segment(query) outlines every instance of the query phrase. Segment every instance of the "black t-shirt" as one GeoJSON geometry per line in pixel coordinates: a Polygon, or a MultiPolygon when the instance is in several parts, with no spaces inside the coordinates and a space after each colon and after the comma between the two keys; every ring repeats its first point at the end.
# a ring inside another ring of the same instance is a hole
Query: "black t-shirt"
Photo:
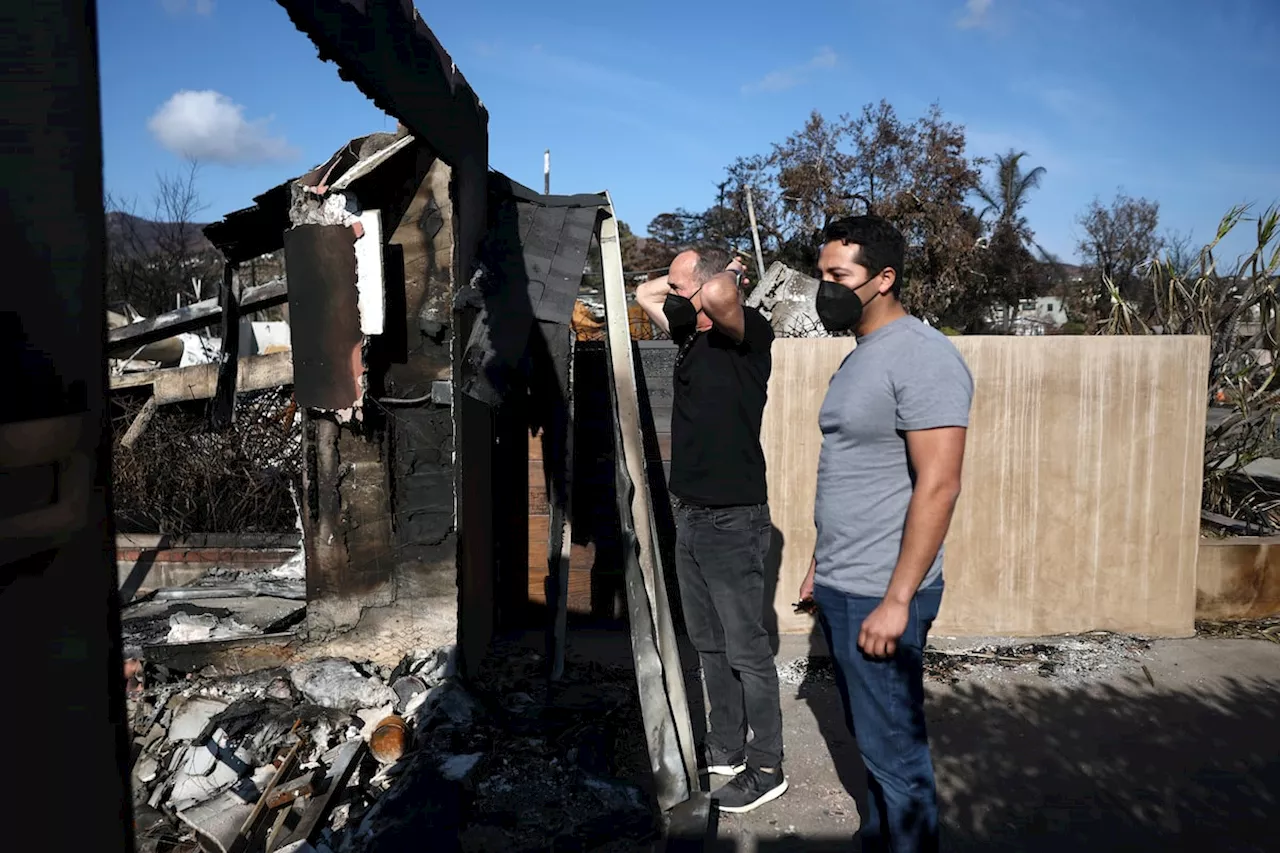
{"type": "Polygon", "coordinates": [[[694,505],[717,507],[762,504],[767,502],[765,459],[759,438],[771,367],[771,346],[775,335],[768,321],[754,308],[744,307],[744,340],[738,344],[715,328],[675,341],[683,355],[677,362],[674,373],[670,491],[679,498],[694,505]]]}

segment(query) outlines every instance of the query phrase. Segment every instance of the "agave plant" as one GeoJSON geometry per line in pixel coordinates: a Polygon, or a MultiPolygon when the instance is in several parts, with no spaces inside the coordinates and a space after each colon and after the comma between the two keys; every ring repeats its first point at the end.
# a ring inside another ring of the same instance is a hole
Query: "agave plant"
{"type": "Polygon", "coordinates": [[[1214,239],[1200,251],[1195,264],[1180,269],[1171,257],[1152,260],[1144,271],[1151,288],[1151,307],[1144,309],[1122,296],[1110,280],[1103,280],[1112,300],[1112,311],[1102,331],[1108,334],[1188,334],[1209,336],[1212,342],[1206,404],[1225,410],[1226,416],[1208,427],[1206,436],[1203,510],[1244,523],[1252,529],[1280,531],[1280,489],[1250,476],[1245,469],[1259,459],[1280,458],[1280,298],[1277,275],[1280,264],[1280,208],[1272,206],[1255,219],[1248,216],[1249,206],[1237,206],[1222,218],[1214,239]],[[1256,222],[1256,247],[1229,272],[1220,271],[1215,251],[1226,236],[1246,221],[1256,222]]]}

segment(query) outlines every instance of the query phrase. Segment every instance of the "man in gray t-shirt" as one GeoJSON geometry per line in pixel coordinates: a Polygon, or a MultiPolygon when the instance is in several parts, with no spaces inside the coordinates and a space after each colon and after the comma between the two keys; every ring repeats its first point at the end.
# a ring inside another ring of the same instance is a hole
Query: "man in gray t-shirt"
{"type": "Polygon", "coordinates": [[[906,313],[898,297],[905,250],[904,238],[890,222],[872,215],[840,219],[827,227],[819,263],[822,278],[817,297],[817,313],[828,330],[855,330],[858,344],[833,376],[818,420],[823,437],[815,501],[816,547],[810,570],[800,590],[801,601],[813,600],[841,675],[841,686],[868,774],[868,795],[861,827],[864,849],[936,850],[938,841],[936,791],[923,710],[923,649],[942,600],[942,546],[958,496],[974,381],[958,351],[945,336],[906,313]]]}

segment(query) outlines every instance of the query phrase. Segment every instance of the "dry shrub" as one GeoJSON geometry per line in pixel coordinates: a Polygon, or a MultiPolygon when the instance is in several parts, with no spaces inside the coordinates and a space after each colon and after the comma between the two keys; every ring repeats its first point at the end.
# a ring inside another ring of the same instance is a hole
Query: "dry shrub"
{"type": "Polygon", "coordinates": [[[122,532],[153,533],[183,536],[195,533],[288,533],[297,530],[297,513],[291,488],[299,488],[301,471],[301,424],[291,387],[244,394],[238,396],[235,424],[223,432],[209,430],[206,402],[161,405],[132,449],[121,447],[121,439],[146,401],[145,395],[118,391],[110,397],[113,426],[113,498],[117,528],[122,532]]]}
{"type": "Polygon", "coordinates": [[[1206,435],[1203,509],[1238,520],[1264,531],[1280,530],[1280,490],[1273,483],[1251,476],[1245,469],[1259,459],[1280,457],[1280,279],[1280,208],[1270,207],[1254,219],[1247,216],[1248,206],[1235,207],[1222,219],[1214,240],[1204,247],[1191,263],[1181,263],[1171,254],[1144,266],[1150,297],[1142,300],[1128,298],[1111,280],[1105,280],[1114,308],[1103,332],[1114,334],[1191,334],[1211,337],[1210,367],[1206,392],[1207,404],[1225,410],[1225,418],[1216,424],[1211,422],[1206,435]],[[1216,253],[1222,240],[1245,221],[1256,226],[1255,247],[1230,269],[1220,269],[1216,253]]]}

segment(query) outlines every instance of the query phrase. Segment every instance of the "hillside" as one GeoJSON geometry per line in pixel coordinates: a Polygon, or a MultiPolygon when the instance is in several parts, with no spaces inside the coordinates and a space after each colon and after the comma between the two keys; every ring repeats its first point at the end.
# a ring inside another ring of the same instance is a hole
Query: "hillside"
{"type": "Polygon", "coordinates": [[[115,211],[106,213],[106,228],[108,243],[113,250],[144,255],[151,254],[162,248],[176,236],[176,229],[183,227],[187,231],[186,250],[195,253],[213,250],[213,246],[205,237],[202,230],[206,223],[191,223],[180,226],[174,223],[160,222],[146,219],[123,212],[115,211]]]}

